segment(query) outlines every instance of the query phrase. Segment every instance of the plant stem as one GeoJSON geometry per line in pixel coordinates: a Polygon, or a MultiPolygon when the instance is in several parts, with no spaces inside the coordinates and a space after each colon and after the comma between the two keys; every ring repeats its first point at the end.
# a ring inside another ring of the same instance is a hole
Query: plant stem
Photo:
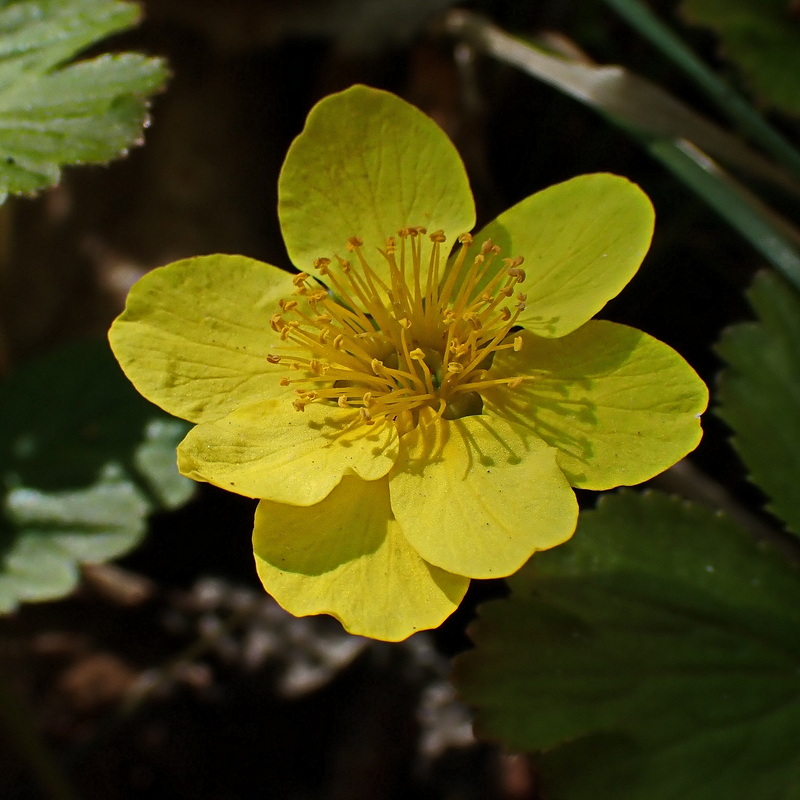
{"type": "Polygon", "coordinates": [[[697,83],[741,132],[793,173],[796,177],[800,177],[800,154],[779,132],[774,129],[758,111],[731,87],[722,80],[700,60],[686,44],[646,6],[639,0],[603,0],[607,4],[697,83]]]}

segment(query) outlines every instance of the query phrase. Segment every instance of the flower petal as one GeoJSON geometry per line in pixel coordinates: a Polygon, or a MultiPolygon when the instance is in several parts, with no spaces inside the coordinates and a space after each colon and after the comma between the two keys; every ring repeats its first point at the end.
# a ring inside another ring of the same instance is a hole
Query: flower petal
{"type": "Polygon", "coordinates": [[[538,338],[523,330],[521,351],[506,350],[498,353],[487,378],[535,375],[515,389],[499,388],[484,392],[484,411],[527,427],[559,451],[558,462],[573,486],[595,490],[637,484],[665,470],[696,447],[702,435],[699,416],[705,410],[708,399],[707,387],[680,355],[666,345],[636,329],[606,321],[591,321],[566,337],[557,340],[538,338]]]}
{"type": "Polygon", "coordinates": [[[402,438],[403,449],[390,479],[392,508],[408,540],[424,559],[451,572],[477,578],[503,577],[515,571],[537,550],[553,547],[569,538],[575,529],[578,511],[576,499],[556,461],[556,452],[522,426],[480,414],[450,421],[426,416],[418,427],[402,438]]]}
{"type": "Polygon", "coordinates": [[[364,254],[377,271],[386,274],[382,257],[372,259],[376,247],[384,247],[386,238],[406,226],[426,226],[429,231],[444,229],[452,243],[459,234],[470,231],[475,222],[474,204],[463,163],[446,134],[426,115],[393,94],[359,85],[321,100],[309,113],[305,127],[290,147],[279,178],[279,217],[289,256],[298,268],[310,271],[312,262],[319,257],[346,256],[345,247],[348,237],[360,236],[365,243],[364,254]]]}
{"type": "Polygon", "coordinates": [[[272,345],[280,342],[268,324],[280,298],[290,296],[294,288],[291,275],[272,266],[240,256],[214,255],[178,261],[148,273],[132,287],[124,311],[113,324],[109,333],[111,346],[125,373],[141,394],[168,412],[194,422],[218,418],[237,407],[270,396],[285,370],[273,366],[266,361],[272,345]]]}
{"type": "Polygon", "coordinates": [[[320,503],[345,475],[354,474],[367,481],[375,480],[387,474],[397,458],[398,438],[394,424],[359,425],[348,427],[354,416],[354,411],[313,402],[302,412],[294,410],[289,393],[285,398],[273,399],[236,410],[222,419],[200,424],[190,431],[178,449],[178,465],[183,474],[195,480],[204,481],[247,496],[304,506],[320,503]]]}
{"type": "Polygon", "coordinates": [[[526,309],[519,318],[519,324],[542,337],[558,337],[568,334],[589,320],[631,280],[648,250],[654,226],[654,213],[650,201],[638,186],[619,176],[608,174],[593,174],[580,176],[535,193],[503,213],[476,236],[478,243],[490,238],[501,248],[504,257],[523,256],[526,279],[519,289],[527,295],[526,309]]]}
{"type": "Polygon", "coordinates": [[[326,613],[334,616],[352,633],[390,641],[402,640],[418,630],[436,627],[456,609],[469,584],[468,578],[447,573],[423,561],[404,538],[401,528],[391,513],[387,479],[368,482],[346,476],[326,499],[311,507],[300,507],[262,501],[256,512],[253,541],[257,570],[266,590],[288,611],[297,616],[326,613]]]}

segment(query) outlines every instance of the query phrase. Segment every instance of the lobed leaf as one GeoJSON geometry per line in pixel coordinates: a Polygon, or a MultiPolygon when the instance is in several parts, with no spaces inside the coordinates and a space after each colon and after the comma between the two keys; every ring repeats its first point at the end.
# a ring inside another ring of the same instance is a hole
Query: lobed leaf
{"type": "Polygon", "coordinates": [[[79,563],[95,563],[116,557],[138,545],[144,533],[146,515],[152,511],[174,508],[188,501],[194,484],[178,474],[175,462],[175,447],[190,426],[165,415],[134,392],[103,342],[72,343],[12,373],[0,389],[0,489],[4,493],[0,515],[0,613],[12,610],[20,601],[58,598],[76,585],[79,563]]]}
{"type": "Polygon", "coordinates": [[[112,0],[6,0],[0,4],[0,198],[10,193],[29,193],[59,182],[61,166],[88,162],[103,163],[124,153],[129,146],[139,143],[147,115],[147,96],[162,87],[167,75],[163,60],[130,53],[104,55],[67,66],[62,65],[83,49],[109,35],[137,23],[139,12],[134,4],[112,0]]]}
{"type": "Polygon", "coordinates": [[[726,331],[717,347],[718,352],[729,365],[720,376],[718,414],[734,429],[733,443],[750,471],[750,478],[771,498],[768,508],[785,522],[791,531],[800,535],[800,355],[797,344],[800,340],[800,299],[796,291],[775,274],[766,272],[758,275],[749,293],[759,321],[739,324],[726,331]]]}
{"type": "Polygon", "coordinates": [[[800,796],[800,687],[796,681],[800,662],[800,574],[778,555],[756,544],[723,516],[657,493],[641,495],[626,491],[603,498],[597,510],[584,513],[572,541],[536,556],[511,580],[511,597],[484,605],[472,633],[477,647],[457,660],[455,682],[468,701],[478,707],[477,730],[515,749],[545,751],[540,760],[545,795],[553,800],[586,800],[609,796],[634,800],[746,800],[794,800],[800,796]]]}

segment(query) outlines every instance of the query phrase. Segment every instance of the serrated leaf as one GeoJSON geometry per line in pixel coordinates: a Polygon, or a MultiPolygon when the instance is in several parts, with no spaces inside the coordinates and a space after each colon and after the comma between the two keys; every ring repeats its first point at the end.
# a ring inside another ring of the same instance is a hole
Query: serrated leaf
{"type": "Polygon", "coordinates": [[[146,515],[155,510],[174,508],[189,500],[194,484],[177,473],[174,450],[189,426],[164,414],[139,396],[124,377],[104,342],[90,341],[66,346],[12,373],[0,389],[0,470],[4,495],[0,525],[0,612],[12,610],[21,601],[59,597],[75,587],[79,563],[94,563],[119,556],[136,546],[144,535],[146,515]]]}
{"type": "Polygon", "coordinates": [[[792,532],[800,535],[800,347],[800,297],[795,290],[774,273],[759,274],[748,295],[757,313],[758,322],[739,324],[726,331],[717,347],[719,353],[729,366],[720,375],[717,413],[734,429],[733,443],[750,471],[750,477],[770,498],[769,509],[784,521],[792,532]]]}
{"type": "Polygon", "coordinates": [[[740,68],[758,95],[770,105],[793,114],[800,114],[800,21],[789,0],[683,0],[681,8],[687,19],[693,23],[711,28],[719,34],[725,55],[740,68]]]}
{"type": "Polygon", "coordinates": [[[627,491],[603,498],[597,510],[583,513],[574,539],[556,549],[538,554],[511,581],[511,597],[484,605],[472,633],[477,648],[458,658],[454,682],[468,701],[478,707],[477,730],[516,749],[547,751],[539,758],[547,800],[586,800],[611,797],[629,800],[795,800],[800,797],[800,635],[800,574],[778,555],[758,545],[726,519],[711,512],[656,493],[643,496],[627,491]]]}
{"type": "Polygon", "coordinates": [[[63,67],[63,63],[88,46],[117,31],[130,27],[138,20],[138,9],[133,3],[100,0],[7,0],[0,2],[0,199],[11,193],[30,193],[58,182],[62,165],[82,163],[103,163],[122,154],[129,147],[139,142],[146,117],[147,96],[161,88],[167,75],[163,60],[130,53],[102,56],[63,67]]]}

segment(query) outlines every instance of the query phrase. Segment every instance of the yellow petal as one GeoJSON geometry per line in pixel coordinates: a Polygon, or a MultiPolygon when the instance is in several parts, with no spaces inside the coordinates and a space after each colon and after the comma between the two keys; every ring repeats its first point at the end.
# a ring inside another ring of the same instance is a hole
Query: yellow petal
{"type": "Polygon", "coordinates": [[[368,482],[347,476],[325,500],[308,508],[261,501],[256,512],[253,542],[257,570],[266,590],[288,611],[297,616],[326,613],[334,616],[352,633],[389,641],[399,641],[419,630],[436,627],[456,609],[467,588],[469,579],[443,571],[423,561],[405,540],[400,526],[391,514],[387,479],[368,482]]]}
{"type": "Polygon", "coordinates": [[[451,572],[477,578],[503,577],[514,572],[537,550],[555,546],[571,536],[576,526],[578,509],[574,494],[556,462],[556,451],[521,426],[484,415],[470,416],[455,420],[434,420],[428,413],[417,428],[403,437],[400,459],[390,477],[392,508],[408,540],[424,559],[451,572]]]}
{"type": "Polygon", "coordinates": [[[222,488],[252,497],[304,506],[314,504],[326,497],[345,475],[356,475],[370,482],[387,474],[397,457],[398,439],[394,424],[357,425],[348,428],[354,417],[354,411],[311,402],[302,413],[292,407],[290,390],[282,389],[288,396],[238,409],[222,419],[197,425],[185,438],[177,451],[180,471],[191,479],[209,482],[222,488]]]}
{"type": "Polygon", "coordinates": [[[291,260],[298,268],[311,272],[311,264],[317,257],[348,256],[344,249],[348,238],[358,236],[364,240],[366,257],[378,272],[388,275],[388,267],[375,248],[384,248],[386,238],[409,226],[426,226],[429,232],[443,228],[451,246],[458,235],[471,230],[475,220],[475,210],[466,172],[458,152],[442,129],[421,111],[390,93],[358,85],[323,99],[309,113],[305,127],[288,151],[279,179],[279,214],[281,227],[291,260]]]}
{"type": "Polygon", "coordinates": [[[218,418],[238,407],[271,396],[285,369],[269,364],[266,359],[279,340],[270,327],[270,318],[278,309],[278,299],[290,296],[294,288],[291,275],[275,267],[240,256],[213,255],[179,261],[148,273],[132,287],[124,311],[113,324],[109,334],[111,346],[125,373],[141,394],[170,413],[194,422],[218,418]]]}
{"type": "Polygon", "coordinates": [[[484,411],[527,427],[559,451],[558,462],[574,487],[598,490],[639,483],[665,470],[697,446],[702,434],[699,416],[706,408],[709,393],[702,381],[680,355],[666,345],[636,329],[606,321],[591,321],[566,337],[546,340],[523,331],[519,353],[509,349],[497,354],[488,377],[499,378],[534,375],[515,389],[499,388],[484,392],[484,411]]]}
{"type": "Polygon", "coordinates": [[[654,227],[654,211],[648,198],[640,188],[624,178],[609,173],[580,176],[537,192],[504,212],[475,237],[479,243],[490,237],[506,257],[524,256],[523,269],[528,277],[519,288],[527,297],[525,310],[518,319],[520,325],[540,336],[559,337],[568,334],[590,319],[629,282],[638,269],[649,247],[654,227]]]}

